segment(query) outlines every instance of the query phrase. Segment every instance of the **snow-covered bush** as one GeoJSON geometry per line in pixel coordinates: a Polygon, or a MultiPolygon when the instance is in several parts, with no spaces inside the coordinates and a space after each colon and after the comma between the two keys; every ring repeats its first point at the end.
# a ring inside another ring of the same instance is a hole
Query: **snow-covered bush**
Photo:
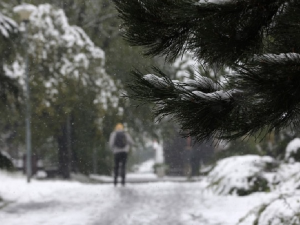
{"type": "Polygon", "coordinates": [[[244,222],[250,219],[253,225],[279,225],[286,224],[293,225],[300,224],[300,193],[298,189],[300,188],[300,165],[299,161],[294,163],[281,163],[277,169],[273,172],[268,174],[270,182],[272,194],[276,196],[272,200],[253,209],[243,218],[241,219],[239,224],[245,224],[244,222]]]}
{"type": "Polygon", "coordinates": [[[209,187],[215,192],[219,194],[236,194],[241,196],[250,194],[251,193],[259,191],[269,191],[270,189],[269,178],[268,180],[267,172],[270,172],[276,165],[275,160],[268,156],[248,155],[243,156],[236,156],[223,159],[218,161],[216,165],[213,170],[209,173],[207,177],[209,182],[209,187]]]}
{"type": "Polygon", "coordinates": [[[293,195],[285,196],[280,196],[274,200],[273,200],[268,204],[263,205],[258,209],[257,213],[256,218],[253,224],[256,225],[281,225],[285,224],[292,225],[296,225],[300,224],[300,197],[299,193],[297,194],[294,193],[293,195]]]}
{"type": "Polygon", "coordinates": [[[300,169],[300,163],[297,162],[292,164],[290,163],[285,163],[281,164],[274,175],[273,179],[274,189],[285,193],[293,191],[300,188],[300,172],[299,174],[300,169]]]}
{"type": "Polygon", "coordinates": [[[300,138],[295,138],[287,145],[285,155],[285,159],[290,162],[294,162],[295,161],[300,162],[300,150],[299,152],[300,146],[300,138]]]}

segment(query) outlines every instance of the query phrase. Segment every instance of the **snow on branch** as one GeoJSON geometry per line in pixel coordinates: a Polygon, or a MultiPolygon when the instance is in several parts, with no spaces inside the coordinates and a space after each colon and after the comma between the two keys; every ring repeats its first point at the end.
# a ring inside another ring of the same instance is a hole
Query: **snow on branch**
{"type": "Polygon", "coordinates": [[[291,60],[299,60],[300,58],[300,54],[296,53],[283,53],[279,54],[268,54],[258,55],[254,57],[254,60],[261,61],[267,60],[277,62],[283,62],[291,60]]]}
{"type": "Polygon", "coordinates": [[[177,80],[171,80],[172,83],[169,82],[164,78],[157,76],[153,74],[148,74],[143,76],[143,79],[149,82],[154,87],[159,89],[164,88],[172,88],[171,85],[172,84],[173,88],[181,94],[179,95],[182,100],[188,100],[201,98],[203,100],[214,100],[216,99],[229,101],[235,93],[241,93],[241,91],[235,89],[231,90],[220,90],[222,87],[211,79],[207,77],[201,76],[197,76],[195,80],[187,78],[183,83],[177,80]]]}
{"type": "Polygon", "coordinates": [[[5,37],[5,38],[9,38],[11,33],[16,33],[18,30],[18,26],[16,22],[10,18],[5,16],[4,15],[0,13],[0,31],[1,35],[5,37]]]}
{"type": "Polygon", "coordinates": [[[231,0],[198,0],[200,1],[196,4],[214,3],[212,4],[222,4],[230,2],[234,2],[231,0]]]}
{"type": "Polygon", "coordinates": [[[20,5],[19,5],[15,7],[14,7],[13,11],[16,13],[18,13],[22,11],[30,12],[34,12],[37,8],[37,7],[31,4],[22,4],[20,5]]]}
{"type": "Polygon", "coordinates": [[[146,74],[148,75],[144,75],[143,78],[144,79],[153,85],[158,88],[162,87],[166,87],[168,85],[163,78],[157,76],[153,74],[146,74]]]}
{"type": "Polygon", "coordinates": [[[204,93],[200,91],[193,91],[192,93],[197,96],[204,99],[209,100],[216,99],[230,101],[228,100],[232,99],[233,94],[238,93],[242,92],[241,91],[233,89],[228,91],[222,90],[210,93],[204,93]]]}

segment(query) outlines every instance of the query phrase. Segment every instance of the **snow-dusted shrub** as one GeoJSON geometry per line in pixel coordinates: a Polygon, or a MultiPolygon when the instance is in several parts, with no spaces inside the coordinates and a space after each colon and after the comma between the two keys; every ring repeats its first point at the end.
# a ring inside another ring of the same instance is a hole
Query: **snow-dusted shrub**
{"type": "Polygon", "coordinates": [[[251,210],[245,217],[241,219],[239,224],[248,224],[250,223],[243,223],[249,219],[254,223],[249,224],[257,225],[279,225],[283,224],[296,225],[300,224],[300,172],[300,165],[299,161],[294,163],[281,163],[278,168],[274,172],[269,174],[272,187],[271,189],[273,194],[278,195],[277,193],[281,193],[280,197],[276,197],[269,202],[251,210]]]}
{"type": "MultiPolygon", "coordinates": [[[[112,77],[105,71],[105,52],[92,41],[82,28],[70,24],[64,11],[49,4],[42,4],[35,7],[31,5],[35,9],[30,17],[30,29],[28,29],[28,46],[27,50],[31,64],[29,65],[31,74],[36,74],[30,84],[32,90],[32,94],[38,93],[37,97],[33,96],[34,99],[40,100],[36,108],[48,110],[51,106],[60,104],[69,109],[77,105],[79,100],[87,90],[96,92],[93,103],[102,109],[106,110],[111,107],[116,108],[119,102],[119,95],[116,84],[112,77]],[[67,98],[62,98],[64,95],[73,97],[67,98]],[[58,102],[62,99],[63,103],[58,102]]],[[[8,76],[19,80],[20,85],[24,87],[25,62],[23,58],[19,55],[12,65],[7,65],[4,69],[8,76]]],[[[23,22],[20,26],[21,31],[25,30],[23,22]]],[[[48,114],[59,114],[51,112],[48,114]]]]}
{"type": "Polygon", "coordinates": [[[247,155],[244,156],[235,156],[226,158],[218,161],[216,165],[213,170],[209,173],[207,177],[209,182],[209,187],[214,191],[219,194],[236,194],[241,196],[250,194],[251,193],[259,191],[270,191],[270,185],[265,172],[268,172],[276,166],[275,160],[269,156],[247,155]]]}
{"type": "Polygon", "coordinates": [[[292,225],[296,225],[300,224],[300,198],[299,193],[297,194],[299,195],[295,194],[288,196],[281,196],[278,198],[270,202],[269,204],[261,206],[256,219],[254,222],[254,225],[281,225],[285,224],[292,225]]]}
{"type": "Polygon", "coordinates": [[[210,164],[206,165],[201,166],[200,171],[200,175],[205,176],[206,176],[213,170],[214,166],[210,164]]]}
{"type": "Polygon", "coordinates": [[[300,162],[300,150],[299,152],[300,146],[300,138],[295,138],[287,145],[285,155],[285,159],[290,162],[294,162],[295,161],[300,162]]]}
{"type": "Polygon", "coordinates": [[[274,175],[273,179],[274,189],[279,190],[282,192],[288,192],[293,191],[300,188],[300,172],[299,174],[300,169],[300,165],[299,161],[294,163],[282,163],[279,167],[274,175]]]}
{"type": "Polygon", "coordinates": [[[251,210],[245,217],[241,218],[238,225],[252,224],[250,225],[296,225],[300,224],[300,192],[293,192],[288,195],[282,195],[278,196],[259,206],[251,210]]]}

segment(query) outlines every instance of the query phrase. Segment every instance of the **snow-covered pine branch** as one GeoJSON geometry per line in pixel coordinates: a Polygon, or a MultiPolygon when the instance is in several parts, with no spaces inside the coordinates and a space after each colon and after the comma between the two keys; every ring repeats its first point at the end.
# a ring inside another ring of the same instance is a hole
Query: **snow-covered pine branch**
{"type": "MultiPolygon", "coordinates": [[[[134,85],[130,85],[132,92],[130,96],[137,99],[155,103],[157,107],[153,110],[156,116],[172,115],[174,119],[178,122],[183,130],[187,130],[199,140],[210,137],[233,139],[247,135],[254,135],[261,131],[271,131],[276,128],[283,128],[289,126],[293,128],[300,126],[300,77],[300,41],[299,24],[300,2],[285,0],[249,1],[239,0],[235,1],[207,0],[196,1],[190,0],[175,1],[143,0],[121,1],[115,0],[116,7],[123,22],[124,37],[131,44],[135,46],[143,46],[146,51],[145,55],[151,56],[164,55],[168,61],[174,60],[188,52],[197,61],[208,65],[226,68],[231,72],[226,75],[226,82],[219,87],[203,90],[209,84],[201,81],[197,86],[175,82],[166,76],[146,81],[142,73],[135,72],[134,85]]],[[[194,81],[188,83],[198,83],[194,81]]]]}

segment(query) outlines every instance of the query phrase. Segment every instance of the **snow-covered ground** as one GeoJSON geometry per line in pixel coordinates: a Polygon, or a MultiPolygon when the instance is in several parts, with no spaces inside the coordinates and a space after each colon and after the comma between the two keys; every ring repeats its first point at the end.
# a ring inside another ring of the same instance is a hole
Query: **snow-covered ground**
{"type": "MultiPolygon", "coordinates": [[[[124,187],[115,187],[111,184],[85,184],[76,182],[60,181],[42,181],[34,180],[29,184],[26,183],[26,179],[22,176],[10,175],[0,171],[0,195],[7,203],[1,207],[1,200],[0,203],[0,225],[47,225],[152,225],[156,224],[169,225],[173,224],[178,225],[234,225],[253,208],[274,198],[276,194],[268,193],[256,193],[246,197],[230,196],[221,196],[214,194],[204,187],[208,184],[204,181],[194,182],[161,182],[137,184],[128,184],[124,187]]],[[[242,224],[251,224],[251,219],[242,224]]]]}

